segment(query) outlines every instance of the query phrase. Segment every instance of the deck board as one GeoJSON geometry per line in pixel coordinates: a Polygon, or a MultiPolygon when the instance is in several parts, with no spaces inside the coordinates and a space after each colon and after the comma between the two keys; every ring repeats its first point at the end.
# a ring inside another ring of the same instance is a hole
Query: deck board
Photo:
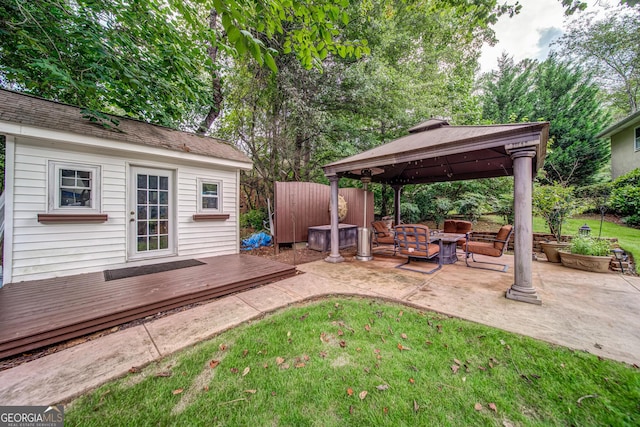
{"type": "Polygon", "coordinates": [[[181,269],[115,280],[106,282],[102,272],[11,284],[0,289],[0,359],[9,356],[107,328],[163,311],[225,295],[294,275],[296,267],[262,258],[248,255],[227,255],[198,259],[206,264],[181,269]]]}

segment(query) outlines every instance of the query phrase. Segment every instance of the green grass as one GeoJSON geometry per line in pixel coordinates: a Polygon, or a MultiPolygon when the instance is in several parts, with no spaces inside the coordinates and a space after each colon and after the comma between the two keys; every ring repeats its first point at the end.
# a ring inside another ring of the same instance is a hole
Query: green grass
{"type": "MultiPolygon", "coordinates": [[[[617,238],[620,246],[627,252],[632,254],[636,263],[636,271],[640,274],[640,234],[640,230],[616,224],[616,223],[604,221],[602,225],[601,237],[606,238],[617,238]]],[[[592,229],[591,235],[597,238],[600,234],[600,220],[581,217],[566,220],[562,230],[564,235],[577,235],[580,227],[586,223],[592,229]]],[[[503,220],[499,217],[494,215],[486,215],[481,218],[483,224],[483,231],[488,231],[484,229],[498,229],[503,220]]],[[[549,228],[541,217],[533,217],[533,231],[536,233],[549,233],[549,228]]]]}
{"type": "Polygon", "coordinates": [[[74,402],[66,411],[66,425],[206,426],[268,426],[359,426],[474,425],[640,425],[640,377],[637,370],[624,364],[600,359],[584,352],[573,351],[506,332],[453,318],[369,299],[352,298],[327,300],[289,309],[224,333],[217,337],[102,387],[74,402]]]}
{"type": "MultiPolygon", "coordinates": [[[[636,264],[639,264],[640,258],[640,230],[605,221],[602,225],[601,237],[608,238],[617,238],[620,246],[626,251],[632,253],[636,264]]],[[[584,218],[571,218],[565,223],[562,230],[564,235],[577,235],[579,229],[582,225],[587,224],[592,229],[591,236],[598,237],[600,233],[600,220],[584,218]]],[[[533,232],[548,233],[549,229],[545,222],[540,217],[534,217],[533,222],[533,232]]],[[[640,273],[640,264],[636,266],[636,270],[640,273]]]]}

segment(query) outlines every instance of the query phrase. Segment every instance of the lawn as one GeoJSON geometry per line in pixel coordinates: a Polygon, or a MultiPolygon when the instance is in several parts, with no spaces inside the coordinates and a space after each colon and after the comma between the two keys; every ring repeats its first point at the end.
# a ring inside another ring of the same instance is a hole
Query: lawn
{"type": "Polygon", "coordinates": [[[433,313],[369,299],[341,298],[297,306],[226,332],[194,347],[140,369],[134,367],[126,377],[105,385],[72,403],[66,410],[66,425],[148,425],[303,426],[386,425],[391,426],[436,425],[640,425],[640,377],[636,368],[488,327],[433,313]]]}
{"type": "MultiPolygon", "coordinates": [[[[580,217],[568,219],[562,229],[564,235],[577,235],[580,227],[586,224],[591,228],[591,235],[609,238],[617,238],[621,247],[633,255],[636,262],[636,271],[640,273],[640,246],[640,230],[606,221],[602,222],[602,230],[600,233],[600,220],[596,219],[592,216],[580,216],[580,217]]],[[[503,220],[499,216],[491,215],[486,215],[481,218],[483,224],[481,225],[482,231],[495,229],[496,232],[503,220]]],[[[533,231],[536,233],[549,233],[549,228],[541,217],[533,217],[533,231]]]]}

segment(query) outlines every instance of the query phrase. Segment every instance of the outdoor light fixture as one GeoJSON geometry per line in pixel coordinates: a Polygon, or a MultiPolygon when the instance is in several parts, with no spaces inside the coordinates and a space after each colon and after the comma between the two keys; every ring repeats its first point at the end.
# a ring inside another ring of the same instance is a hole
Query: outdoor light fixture
{"type": "Polygon", "coordinates": [[[579,235],[584,236],[589,236],[591,232],[591,228],[586,224],[585,224],[579,228],[579,235]]]}
{"type": "Polygon", "coordinates": [[[622,263],[622,262],[624,258],[624,254],[625,254],[624,250],[623,250],[619,248],[616,248],[612,249],[612,253],[613,252],[616,259],[619,263],[620,267],[622,273],[624,273],[624,269],[622,263]]]}

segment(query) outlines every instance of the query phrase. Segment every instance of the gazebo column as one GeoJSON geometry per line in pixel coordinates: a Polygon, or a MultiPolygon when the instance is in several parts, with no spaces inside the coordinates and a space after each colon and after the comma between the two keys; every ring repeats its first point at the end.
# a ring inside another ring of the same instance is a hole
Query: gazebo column
{"type": "Polygon", "coordinates": [[[533,254],[532,241],[533,224],[532,215],[532,174],[533,170],[532,163],[536,153],[535,143],[521,143],[505,147],[513,160],[514,180],[514,210],[515,218],[514,241],[514,282],[511,287],[506,293],[506,298],[536,304],[541,304],[541,300],[537,294],[532,282],[532,258],[533,254]]]}
{"type": "Polygon", "coordinates": [[[327,262],[336,263],[343,262],[344,258],[340,256],[339,247],[339,226],[338,203],[338,189],[339,191],[338,183],[339,179],[337,175],[332,175],[328,177],[330,182],[330,224],[331,222],[330,241],[331,251],[329,256],[324,260],[327,262]]]}
{"type": "Polygon", "coordinates": [[[401,192],[402,186],[400,185],[392,185],[392,187],[394,191],[394,223],[395,225],[399,225],[401,220],[400,215],[400,206],[401,192]]]}

